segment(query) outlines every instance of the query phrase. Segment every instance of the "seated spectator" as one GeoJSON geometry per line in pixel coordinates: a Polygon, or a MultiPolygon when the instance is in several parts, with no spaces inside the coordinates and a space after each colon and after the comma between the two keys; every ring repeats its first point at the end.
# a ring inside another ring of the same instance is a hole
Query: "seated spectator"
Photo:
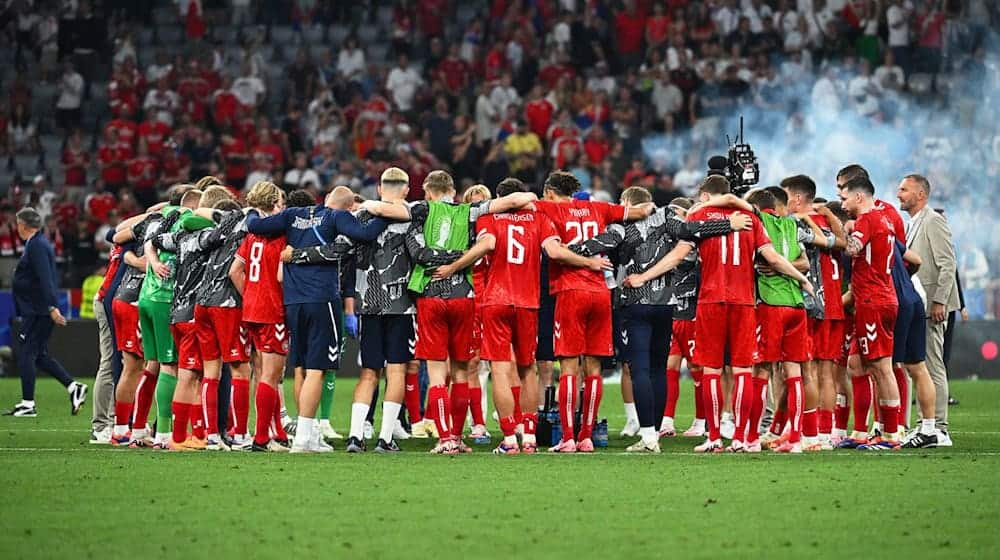
{"type": "Polygon", "coordinates": [[[267,89],[261,78],[253,74],[252,67],[248,64],[244,64],[241,76],[233,81],[231,89],[233,93],[242,105],[248,108],[255,108],[261,105],[265,98],[267,93],[267,89]]]}
{"type": "Polygon", "coordinates": [[[361,82],[366,69],[365,53],[360,47],[357,38],[351,34],[344,42],[338,54],[337,70],[341,78],[348,82],[361,82]]]}
{"type": "Polygon", "coordinates": [[[11,153],[34,154],[40,154],[41,149],[37,135],[37,126],[24,104],[20,103],[16,105],[6,128],[8,149],[11,153]]]}

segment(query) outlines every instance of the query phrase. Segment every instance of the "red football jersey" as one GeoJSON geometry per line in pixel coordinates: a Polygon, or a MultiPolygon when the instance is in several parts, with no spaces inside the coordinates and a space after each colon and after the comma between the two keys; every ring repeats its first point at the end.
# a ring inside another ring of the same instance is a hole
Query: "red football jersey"
{"type": "Polygon", "coordinates": [[[284,323],[284,308],[282,287],[278,279],[278,273],[280,262],[280,255],[286,244],[286,236],[268,237],[247,233],[235,256],[245,263],[245,281],[242,318],[246,322],[273,324],[284,323]]]}
{"type": "MultiPolygon", "coordinates": [[[[605,230],[608,224],[624,221],[627,207],[603,202],[575,200],[567,202],[535,201],[536,209],[550,218],[560,236],[562,242],[568,245],[584,242],[596,236],[605,230]]],[[[554,260],[549,261],[549,292],[553,294],[568,290],[597,291],[601,292],[609,290],[602,273],[585,268],[563,266],[554,260]]]]}
{"type": "MultiPolygon", "coordinates": [[[[771,242],[760,220],[756,215],[750,214],[752,221],[751,229],[726,234],[701,240],[698,245],[698,251],[701,262],[701,283],[698,299],[698,303],[723,303],[741,305],[755,305],[756,281],[754,262],[757,251],[771,242]]],[[[705,207],[688,215],[687,221],[716,220],[728,220],[730,215],[741,210],[730,208],[705,207]]]]}
{"type": "MultiPolygon", "coordinates": [[[[844,309],[841,297],[842,291],[841,287],[843,274],[840,265],[838,255],[821,249],[820,254],[820,266],[825,298],[824,320],[841,320],[845,319],[844,309]]],[[[819,214],[814,213],[809,216],[818,227],[829,229],[829,224],[825,217],[819,214]]]]}
{"type": "Polygon", "coordinates": [[[476,227],[478,235],[491,234],[496,238],[495,248],[490,258],[489,269],[484,278],[485,283],[480,305],[512,305],[516,307],[534,309],[539,308],[540,273],[542,244],[549,239],[559,239],[559,234],[552,222],[545,214],[528,211],[488,215],[478,218],[476,227]]]}
{"type": "Polygon", "coordinates": [[[875,199],[875,210],[883,213],[887,218],[891,226],[891,231],[897,239],[905,239],[905,226],[902,218],[898,211],[895,207],[888,203],[879,199],[875,199]]]}
{"type": "Polygon", "coordinates": [[[862,214],[855,222],[855,230],[850,236],[861,243],[862,249],[853,257],[852,264],[851,288],[856,302],[871,305],[896,305],[897,299],[891,273],[895,243],[894,228],[889,217],[882,211],[874,210],[862,214]]]}

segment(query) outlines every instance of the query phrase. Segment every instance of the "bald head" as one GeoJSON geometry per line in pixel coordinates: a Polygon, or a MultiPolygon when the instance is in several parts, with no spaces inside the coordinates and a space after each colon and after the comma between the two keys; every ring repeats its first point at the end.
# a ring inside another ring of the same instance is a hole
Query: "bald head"
{"type": "Polygon", "coordinates": [[[326,207],[341,210],[349,210],[353,204],[355,194],[349,187],[343,186],[336,186],[327,196],[325,203],[326,207]]]}

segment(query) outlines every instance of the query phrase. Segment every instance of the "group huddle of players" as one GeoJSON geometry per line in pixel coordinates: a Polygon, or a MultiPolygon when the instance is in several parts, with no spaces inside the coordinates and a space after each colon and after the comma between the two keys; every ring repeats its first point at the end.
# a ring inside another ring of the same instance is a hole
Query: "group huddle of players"
{"type": "Polygon", "coordinates": [[[366,452],[365,426],[381,376],[386,382],[376,452],[399,452],[397,438],[437,437],[436,454],[471,452],[463,440],[465,417],[471,411],[473,439],[489,439],[483,416],[480,362],[488,365],[502,438],[495,454],[536,453],[540,386],[553,386],[553,363],[558,362],[558,405],[562,437],[550,452],[594,452],[593,431],[602,396],[602,361],[615,355],[623,365],[627,424],[622,434],[640,437],[627,451],[660,453],[659,438],[673,436],[681,364],[685,359],[695,383],[695,420],[684,436],[706,438],[697,452],[797,452],[847,447],[886,449],[936,446],[933,389],[923,361],[923,308],[916,314],[909,268],[920,262],[903,244],[902,220],[892,207],[874,199],[874,187],[861,166],[848,166],[837,177],[841,202],[817,203],[815,182],[800,174],[739,199],[723,176],[707,176],[696,200],[681,198],[657,209],[645,188],[627,188],[619,205],[588,200],[574,176],[557,170],[546,178],[541,199],[512,177],[490,190],[483,185],[468,188],[458,204],[453,179],[444,171],[432,171],[422,184],[427,200],[407,203],[409,177],[401,168],[388,168],[379,180],[379,201],[362,201],[346,187],[335,187],[320,206],[265,180],[254,185],[242,204],[214,178],[172,188],[170,200],[118,225],[108,278],[119,276],[112,307],[116,344],[123,354],[123,372],[116,389],[113,444],[176,450],[331,452],[329,419],[316,420],[329,376],[339,368],[346,335],[358,339],[361,376],[354,390],[346,452],[366,452]],[[296,420],[291,437],[283,424],[282,380],[287,366],[295,369],[296,420]],[[903,363],[916,385],[921,425],[907,436],[906,378],[894,364],[903,363]],[[231,370],[230,430],[220,434],[219,403],[223,363],[231,370]],[[417,378],[418,362],[425,362],[429,384],[424,408],[417,378]],[[877,390],[876,424],[869,434],[868,414],[877,390]],[[769,431],[760,432],[765,409],[774,409],[769,431]],[[147,423],[154,399],[158,408],[155,433],[147,423]],[[849,401],[853,401],[854,429],[848,436],[849,401]],[[247,426],[252,392],[256,424],[247,426]],[[404,405],[411,431],[400,428],[404,405]]]}

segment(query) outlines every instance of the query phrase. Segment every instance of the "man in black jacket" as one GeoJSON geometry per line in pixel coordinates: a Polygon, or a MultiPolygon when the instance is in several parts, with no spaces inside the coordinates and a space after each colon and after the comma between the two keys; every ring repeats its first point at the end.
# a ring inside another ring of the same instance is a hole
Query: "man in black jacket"
{"type": "Polygon", "coordinates": [[[55,377],[67,388],[71,404],[71,414],[76,415],[85,401],[87,389],[86,385],[76,382],[60,363],[48,354],[47,344],[55,324],[65,326],[66,320],[59,311],[56,293],[57,273],[53,248],[41,230],[42,218],[34,208],[24,208],[16,214],[18,235],[24,242],[24,252],[14,271],[13,290],[17,315],[21,316],[20,347],[16,358],[22,384],[22,401],[4,415],[20,417],[35,417],[37,413],[34,398],[35,383],[37,367],[47,371],[55,377]]]}

